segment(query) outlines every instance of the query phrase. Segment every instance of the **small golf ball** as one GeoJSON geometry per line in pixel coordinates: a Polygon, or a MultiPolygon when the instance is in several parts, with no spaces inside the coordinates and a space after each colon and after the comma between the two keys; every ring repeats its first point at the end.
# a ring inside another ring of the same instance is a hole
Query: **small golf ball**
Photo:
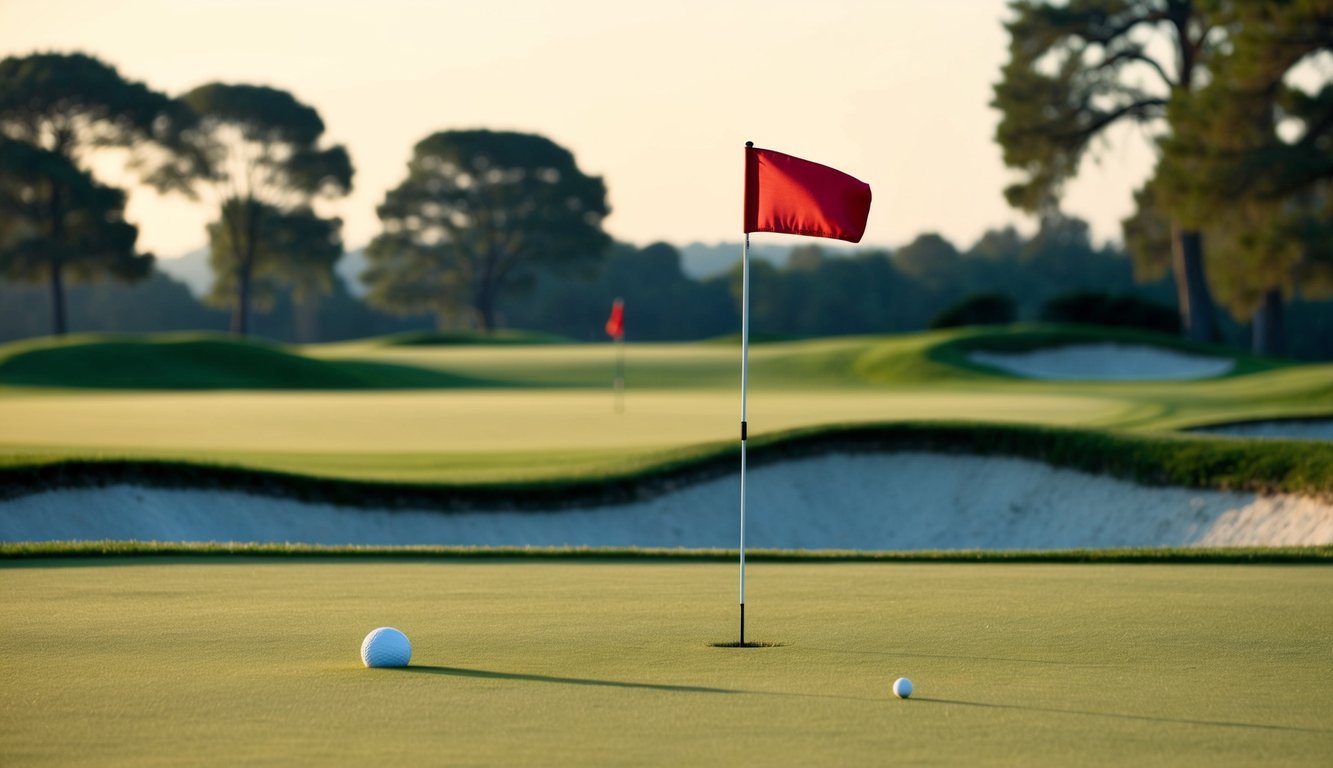
{"type": "Polygon", "coordinates": [[[892,689],[895,696],[905,699],[910,697],[913,692],[913,685],[910,680],[904,677],[899,677],[893,684],[892,689]]]}
{"type": "Polygon", "coordinates": [[[370,632],[365,638],[361,646],[361,659],[366,667],[402,667],[408,665],[411,655],[411,645],[406,635],[397,629],[390,627],[380,627],[370,632]]]}

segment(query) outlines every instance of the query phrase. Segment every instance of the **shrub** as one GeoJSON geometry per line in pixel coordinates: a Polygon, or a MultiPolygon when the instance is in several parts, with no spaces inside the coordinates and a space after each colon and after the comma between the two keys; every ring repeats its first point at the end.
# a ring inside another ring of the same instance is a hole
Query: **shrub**
{"type": "Polygon", "coordinates": [[[1179,315],[1174,309],[1133,295],[1119,295],[1090,291],[1079,291],[1052,298],[1041,307],[1039,318],[1045,322],[1140,328],[1170,334],[1179,334],[1181,330],[1179,315]]]}
{"type": "Polygon", "coordinates": [[[1002,325],[1014,322],[1016,315],[1015,303],[1010,297],[997,293],[981,293],[972,295],[945,309],[931,321],[930,327],[934,329],[964,326],[991,325],[1002,325]]]}

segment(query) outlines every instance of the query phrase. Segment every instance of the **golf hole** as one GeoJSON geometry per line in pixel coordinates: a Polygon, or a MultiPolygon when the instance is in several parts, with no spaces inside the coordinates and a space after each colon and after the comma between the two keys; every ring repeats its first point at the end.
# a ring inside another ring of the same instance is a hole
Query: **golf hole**
{"type": "Polygon", "coordinates": [[[721,648],[765,648],[782,647],[787,644],[780,642],[748,641],[743,643],[734,642],[721,642],[709,643],[710,647],[721,648]]]}

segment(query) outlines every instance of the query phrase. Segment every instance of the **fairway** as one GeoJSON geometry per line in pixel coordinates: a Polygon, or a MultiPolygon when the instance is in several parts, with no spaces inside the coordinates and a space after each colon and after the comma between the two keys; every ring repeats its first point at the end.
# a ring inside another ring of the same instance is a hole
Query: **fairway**
{"type": "MultiPolygon", "coordinates": [[[[158,338],[17,343],[0,349],[0,407],[0,460],[111,457],[176,459],[353,479],[428,482],[489,482],[602,477],[641,469],[671,458],[664,454],[735,442],[739,413],[739,351],[733,343],[626,344],[628,391],[620,414],[610,389],[613,348],[595,344],[396,346],[377,340],[283,349],[200,337],[165,335],[158,338]]],[[[1148,432],[1235,421],[1326,416],[1333,408],[1332,366],[1292,365],[1238,356],[1236,374],[1199,381],[1038,381],[1014,377],[967,362],[969,348],[1017,349],[1084,340],[1133,342],[1137,337],[1053,327],[1005,331],[960,330],[887,337],[854,337],[759,344],[751,352],[748,434],[760,438],[787,430],[841,424],[936,421],[1051,426],[1148,432]]],[[[1163,345],[1178,343],[1165,337],[1146,337],[1163,345]]]]}
{"type": "MultiPolygon", "coordinates": [[[[0,397],[0,450],[13,454],[50,452],[190,458],[301,472],[365,478],[461,480],[548,477],[571,461],[612,469],[637,455],[735,438],[739,399],[730,393],[636,392],[629,396],[626,414],[615,415],[607,392],[550,390],[505,392],[283,393],[157,393],[75,394],[0,397]]],[[[765,424],[759,434],[822,424],[915,418],[932,414],[999,422],[1071,425],[1106,421],[1126,407],[1112,400],[1017,393],[974,395],[924,392],[892,394],[852,393],[777,394],[752,398],[750,420],[765,424]]]]}
{"type": "Polygon", "coordinates": [[[1133,765],[1326,765],[1333,748],[1333,690],[1327,683],[1333,648],[1333,573],[1327,567],[828,563],[754,563],[748,578],[748,638],[784,644],[765,649],[720,649],[708,644],[736,639],[735,568],[712,563],[545,561],[334,561],[195,558],[9,562],[0,569],[0,679],[0,763],[7,765],[285,764],[728,765],[1133,765]],[[362,636],[382,624],[405,630],[414,645],[411,669],[364,670],[356,656],[362,636]],[[918,691],[910,701],[894,700],[888,688],[898,675],[912,678],[918,691]]]}

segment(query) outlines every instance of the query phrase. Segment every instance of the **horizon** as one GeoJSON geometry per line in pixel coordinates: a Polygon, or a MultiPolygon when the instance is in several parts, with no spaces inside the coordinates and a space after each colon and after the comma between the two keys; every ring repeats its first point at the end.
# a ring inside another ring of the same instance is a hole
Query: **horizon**
{"type": "MultiPolygon", "coordinates": [[[[46,50],[81,51],[101,58],[126,76],[174,96],[209,81],[248,82],[283,88],[319,111],[327,127],[325,143],[347,145],[356,171],[352,194],[318,209],[343,219],[346,250],[360,249],[380,231],[374,208],[401,181],[413,144],[435,131],[478,127],[543,134],[572,151],[582,171],[605,179],[611,210],[604,227],[615,239],[635,245],[739,242],[742,150],[745,140],[838,168],[871,184],[875,199],[862,249],[897,248],[921,234],[935,231],[964,251],[988,230],[1012,226],[1030,235],[1036,218],[1007,207],[1001,191],[1016,175],[1004,168],[993,134],[999,116],[988,104],[1007,51],[1003,0],[884,3],[850,0],[828,5],[799,0],[717,6],[694,0],[669,5],[623,7],[607,0],[579,0],[557,6],[537,0],[514,0],[487,7],[392,0],[368,14],[355,2],[203,0],[185,6],[160,0],[128,0],[113,7],[86,0],[53,0],[37,5],[0,7],[0,57],[46,50]]],[[[1094,242],[1120,241],[1119,221],[1132,211],[1132,191],[1152,170],[1152,150],[1143,131],[1124,125],[1085,162],[1064,196],[1063,212],[1089,221],[1094,242]]],[[[140,188],[105,156],[92,164],[99,178],[131,192],[126,218],[140,226],[139,248],[169,260],[206,246],[205,224],[216,215],[206,205],[140,188]]]]}

